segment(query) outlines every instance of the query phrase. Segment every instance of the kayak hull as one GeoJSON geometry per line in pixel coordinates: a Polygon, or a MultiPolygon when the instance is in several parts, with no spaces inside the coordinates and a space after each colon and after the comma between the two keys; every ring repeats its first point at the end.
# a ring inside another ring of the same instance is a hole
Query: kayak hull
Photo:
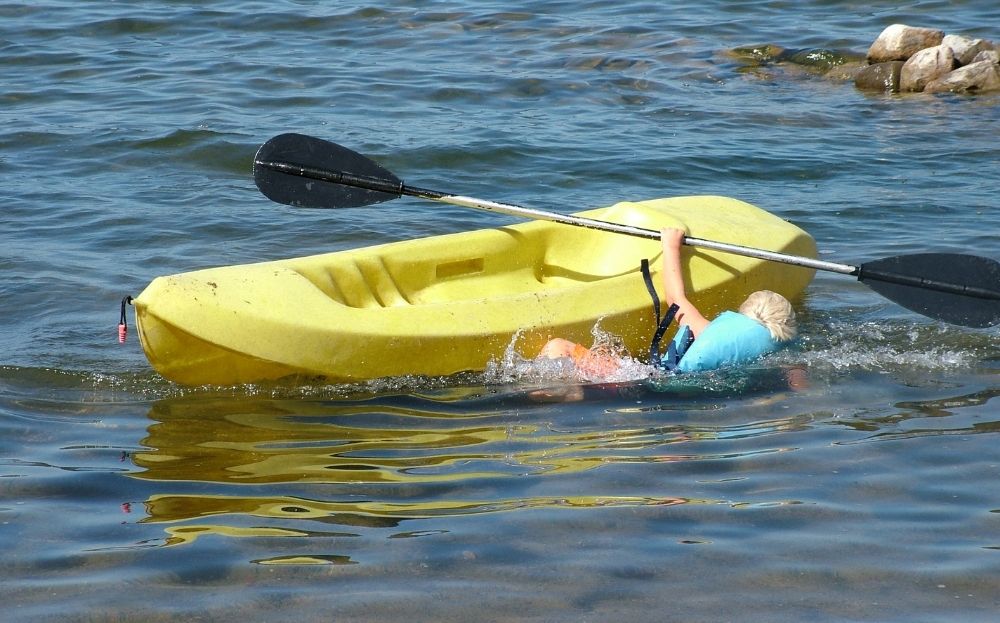
{"type": "MultiPolygon", "coordinates": [[[[640,260],[648,257],[658,291],[661,253],[659,241],[548,222],[536,222],[418,239],[306,257],[209,269],[156,278],[134,301],[139,337],[150,364],[164,377],[186,385],[249,383],[295,376],[315,382],[351,382],[406,375],[440,376],[484,369],[491,360],[499,360],[517,334],[516,348],[523,356],[533,356],[547,339],[557,336],[589,344],[594,325],[621,338],[628,350],[641,358],[648,346],[655,323],[650,299],[639,270],[640,260]]],[[[801,229],[749,204],[725,197],[701,196],[627,202],[578,214],[585,217],[657,230],[663,226],[686,227],[690,236],[815,258],[815,241],[801,229]]],[[[751,291],[768,288],[794,300],[813,278],[809,269],[685,246],[689,298],[709,316],[739,304],[751,291]]]]}

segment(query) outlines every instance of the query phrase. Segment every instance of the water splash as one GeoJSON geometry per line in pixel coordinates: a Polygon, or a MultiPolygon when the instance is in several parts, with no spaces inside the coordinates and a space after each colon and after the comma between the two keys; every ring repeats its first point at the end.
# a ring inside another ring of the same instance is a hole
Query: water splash
{"type": "Polygon", "coordinates": [[[866,322],[856,323],[833,322],[828,325],[811,328],[799,341],[799,347],[781,355],[779,361],[796,361],[816,370],[845,371],[877,371],[920,370],[925,371],[958,370],[974,367],[997,354],[997,340],[987,332],[976,332],[939,324],[917,325],[906,323],[866,322]]]}
{"type": "Polygon", "coordinates": [[[619,337],[602,329],[599,320],[590,331],[593,339],[590,349],[615,362],[615,370],[609,374],[600,375],[578,368],[570,358],[526,358],[519,353],[516,347],[522,332],[516,333],[508,344],[502,357],[489,362],[482,378],[488,384],[511,384],[528,385],[552,383],[558,384],[575,383],[622,383],[663,376],[659,370],[632,357],[619,337]]]}
{"type": "MultiPolygon", "coordinates": [[[[247,385],[187,387],[171,383],[147,368],[103,371],[0,365],[0,384],[10,397],[25,395],[62,401],[113,403],[154,400],[187,396],[212,397],[355,400],[388,395],[422,396],[437,401],[472,400],[500,386],[514,386],[520,389],[602,383],[630,383],[650,380],[655,386],[676,387],[679,381],[630,355],[618,337],[602,329],[599,322],[592,328],[592,348],[604,353],[618,365],[614,373],[597,377],[578,369],[570,359],[526,358],[517,351],[521,333],[514,334],[501,356],[489,362],[485,371],[435,377],[408,375],[347,384],[329,384],[325,379],[299,377],[247,385]]],[[[970,330],[935,323],[923,324],[897,320],[848,322],[814,317],[804,322],[800,337],[792,347],[764,359],[756,368],[806,367],[814,380],[833,376],[869,372],[909,375],[930,372],[952,372],[1000,365],[1000,343],[994,330],[970,330]]],[[[743,378],[732,370],[685,376],[684,385],[696,384],[713,390],[718,382],[728,387],[733,378],[743,378]]]]}

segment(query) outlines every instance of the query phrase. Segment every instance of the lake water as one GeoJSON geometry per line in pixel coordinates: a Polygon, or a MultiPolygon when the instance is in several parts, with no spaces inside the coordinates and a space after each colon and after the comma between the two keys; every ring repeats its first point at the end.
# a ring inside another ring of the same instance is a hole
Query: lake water
{"type": "Polygon", "coordinates": [[[118,302],[157,276],[204,267],[282,258],[514,222],[506,217],[408,199],[353,210],[302,210],[273,204],[258,193],[249,174],[255,149],[274,134],[296,131],[336,141],[373,157],[414,185],[563,212],[670,195],[722,194],[758,204],[813,233],[824,260],[857,263],[903,253],[956,251],[1000,259],[999,96],[868,95],[801,65],[740,61],[731,50],[761,44],[834,50],[843,61],[862,55],[883,27],[896,21],[1000,40],[1000,10],[994,2],[717,1],[678,6],[641,2],[384,2],[162,2],[0,2],[0,316],[0,589],[6,621],[306,620],[995,621],[1000,603],[1000,346],[997,330],[946,326],[896,307],[849,277],[817,275],[799,309],[803,340],[762,369],[717,376],[701,387],[659,392],[639,386],[591,390],[580,402],[547,404],[487,377],[385,380],[358,387],[180,387],[152,373],[135,339],[117,344],[118,302]],[[806,367],[809,387],[790,393],[774,380],[780,366],[806,367]]]}

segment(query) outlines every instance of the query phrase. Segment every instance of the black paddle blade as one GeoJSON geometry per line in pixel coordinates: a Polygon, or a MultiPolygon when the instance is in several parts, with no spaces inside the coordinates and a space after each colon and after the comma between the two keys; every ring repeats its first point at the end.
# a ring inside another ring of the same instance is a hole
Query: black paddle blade
{"type": "Polygon", "coordinates": [[[958,325],[973,327],[987,327],[1000,323],[1000,262],[987,258],[962,254],[945,254],[929,253],[893,257],[868,263],[860,267],[858,279],[880,294],[902,306],[931,318],[958,325]]]}
{"type": "Polygon", "coordinates": [[[401,196],[402,183],[396,176],[373,161],[351,150],[337,144],[301,134],[289,133],[274,137],[261,146],[255,157],[253,171],[256,185],[263,194],[275,202],[298,207],[323,208],[360,207],[395,199],[401,196]]]}

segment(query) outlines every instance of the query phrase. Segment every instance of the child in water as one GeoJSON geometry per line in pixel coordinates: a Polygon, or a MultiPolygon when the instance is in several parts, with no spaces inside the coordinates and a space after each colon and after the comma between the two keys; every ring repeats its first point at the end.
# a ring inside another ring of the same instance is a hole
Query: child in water
{"type": "MultiPolygon", "coordinates": [[[[680,327],[665,360],[650,363],[672,371],[688,372],[713,369],[728,365],[746,363],[775,350],[795,337],[797,328],[795,313],[790,303],[779,294],[766,290],[753,292],[740,307],[738,313],[727,311],[710,321],[687,299],[680,257],[685,231],[674,228],[665,228],[660,231],[663,250],[663,275],[665,300],[668,305],[675,306],[674,317],[680,327]]],[[[571,359],[580,373],[592,381],[607,378],[619,370],[621,362],[611,354],[588,348],[565,339],[555,338],[544,345],[538,356],[553,359],[567,357],[571,359]]]]}

